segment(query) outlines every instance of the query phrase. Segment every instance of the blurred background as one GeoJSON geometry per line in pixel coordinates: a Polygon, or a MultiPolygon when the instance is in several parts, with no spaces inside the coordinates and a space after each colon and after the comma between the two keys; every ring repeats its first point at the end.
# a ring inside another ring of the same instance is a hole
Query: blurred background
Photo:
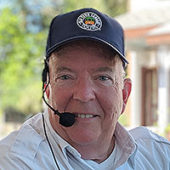
{"type": "Polygon", "coordinates": [[[170,9],[170,0],[92,0],[28,0],[30,1],[22,0],[0,0],[0,139],[7,135],[12,131],[19,128],[22,123],[31,116],[39,112],[43,112],[43,104],[41,99],[42,93],[42,88],[41,75],[43,67],[43,60],[45,52],[45,48],[49,25],[51,20],[55,15],[84,7],[93,7],[117,19],[124,28],[125,32],[126,53],[129,63],[127,70],[127,76],[132,79],[133,86],[131,95],[125,112],[120,118],[120,122],[129,129],[138,126],[145,126],[165,137],[170,140],[170,9]]]}

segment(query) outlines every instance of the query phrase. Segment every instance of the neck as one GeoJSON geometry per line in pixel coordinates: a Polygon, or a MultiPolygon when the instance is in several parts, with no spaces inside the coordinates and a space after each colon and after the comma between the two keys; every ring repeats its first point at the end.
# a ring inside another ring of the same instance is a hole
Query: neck
{"type": "Polygon", "coordinates": [[[101,138],[101,143],[97,144],[95,142],[95,144],[79,145],[75,144],[71,145],[80,153],[82,158],[86,160],[92,160],[98,163],[100,163],[107,159],[110,155],[114,149],[115,143],[115,137],[114,137],[110,140],[108,141],[111,141],[106,144],[107,143],[102,142],[102,140],[101,138]]]}
{"type": "MultiPolygon", "coordinates": [[[[58,123],[58,116],[54,116],[54,114],[50,114],[50,121],[53,128],[57,133],[73,147],[80,153],[82,158],[86,160],[92,160],[99,163],[103,162],[105,160],[109,157],[113,150],[115,145],[115,139],[114,135],[108,135],[108,137],[104,139],[103,140],[103,136],[100,137],[95,141],[87,143],[75,142],[68,137],[68,135],[63,128],[59,127],[62,126],[56,123],[57,121],[58,123]]],[[[108,129],[107,131],[106,129],[105,134],[107,134],[108,129]]],[[[114,130],[112,132],[112,134],[114,134],[114,130]]],[[[116,128],[112,128],[114,129],[116,128]]]]}

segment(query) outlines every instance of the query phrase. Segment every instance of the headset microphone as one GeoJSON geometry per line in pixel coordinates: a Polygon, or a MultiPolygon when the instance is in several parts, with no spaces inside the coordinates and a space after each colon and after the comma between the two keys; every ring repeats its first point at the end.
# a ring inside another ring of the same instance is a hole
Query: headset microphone
{"type": "Polygon", "coordinates": [[[44,101],[47,105],[54,113],[55,114],[59,116],[59,123],[64,126],[67,127],[68,127],[72,126],[75,122],[76,115],[72,113],[67,112],[61,113],[57,110],[56,110],[49,105],[45,99],[44,94],[42,97],[44,101]]]}
{"type": "Polygon", "coordinates": [[[57,110],[56,110],[51,106],[49,105],[44,96],[44,94],[48,86],[50,81],[48,83],[45,88],[44,90],[44,85],[47,80],[47,75],[49,70],[48,65],[46,59],[45,61],[45,69],[44,67],[42,75],[43,87],[43,93],[42,97],[47,106],[51,109],[54,113],[55,114],[59,116],[59,123],[64,126],[66,127],[70,127],[71,126],[75,123],[75,119],[77,116],[75,114],[67,112],[61,113],[57,110]]]}
{"type": "MultiPolygon", "coordinates": [[[[59,122],[60,124],[66,127],[69,127],[73,125],[75,121],[75,116],[76,118],[75,114],[69,113],[70,112],[65,112],[61,114],[60,112],[60,117],[59,122]]],[[[59,113],[58,110],[57,112],[59,113]]]]}

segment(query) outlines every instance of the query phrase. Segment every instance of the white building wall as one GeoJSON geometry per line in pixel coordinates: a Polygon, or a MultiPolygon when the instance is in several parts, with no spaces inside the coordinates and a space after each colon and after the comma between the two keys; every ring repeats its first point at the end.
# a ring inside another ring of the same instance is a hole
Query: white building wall
{"type": "Polygon", "coordinates": [[[132,67],[131,74],[132,84],[131,101],[131,108],[132,112],[131,119],[132,127],[140,126],[141,120],[141,77],[139,66],[139,62],[137,54],[135,51],[133,51],[130,53],[131,57],[131,69],[132,67]]]}
{"type": "Polygon", "coordinates": [[[170,70],[170,49],[169,49],[165,47],[160,47],[157,54],[157,57],[159,65],[159,79],[158,96],[158,124],[160,133],[163,133],[169,122],[170,108],[168,107],[170,107],[169,103],[170,99],[170,93],[169,95],[170,89],[169,91],[170,85],[169,87],[170,81],[170,74],[169,76],[170,70]]]}
{"type": "Polygon", "coordinates": [[[131,58],[131,74],[132,84],[131,103],[131,108],[132,112],[131,119],[131,126],[134,127],[139,126],[141,125],[142,111],[142,73],[142,67],[156,67],[157,62],[156,61],[156,55],[154,51],[148,51],[144,50],[136,49],[136,51],[132,51],[130,52],[131,58]]]}
{"type": "Polygon", "coordinates": [[[129,3],[129,7],[130,9],[129,10],[134,12],[138,12],[140,10],[147,9],[145,10],[150,10],[154,8],[157,8],[163,6],[170,5],[170,1],[168,0],[128,0],[130,1],[129,3]]]}

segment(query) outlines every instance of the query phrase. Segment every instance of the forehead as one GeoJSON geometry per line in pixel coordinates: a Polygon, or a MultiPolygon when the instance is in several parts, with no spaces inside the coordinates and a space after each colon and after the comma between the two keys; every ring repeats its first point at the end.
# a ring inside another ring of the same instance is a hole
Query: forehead
{"type": "Polygon", "coordinates": [[[64,56],[68,54],[73,50],[78,52],[82,50],[89,52],[97,53],[95,54],[106,58],[112,60],[114,60],[116,55],[116,52],[108,46],[98,42],[89,40],[76,40],[78,41],[71,42],[66,44],[59,48],[54,52],[53,53],[50,58],[55,59],[56,57],[60,57],[64,56]]]}
{"type": "Polygon", "coordinates": [[[110,70],[118,70],[122,70],[122,62],[119,56],[110,48],[103,44],[91,41],[79,41],[71,43],[70,43],[64,46],[56,51],[50,56],[49,65],[50,70],[56,71],[55,70],[60,68],[66,68],[80,70],[86,69],[95,70],[99,68],[106,68],[110,67],[110,70]]]}

